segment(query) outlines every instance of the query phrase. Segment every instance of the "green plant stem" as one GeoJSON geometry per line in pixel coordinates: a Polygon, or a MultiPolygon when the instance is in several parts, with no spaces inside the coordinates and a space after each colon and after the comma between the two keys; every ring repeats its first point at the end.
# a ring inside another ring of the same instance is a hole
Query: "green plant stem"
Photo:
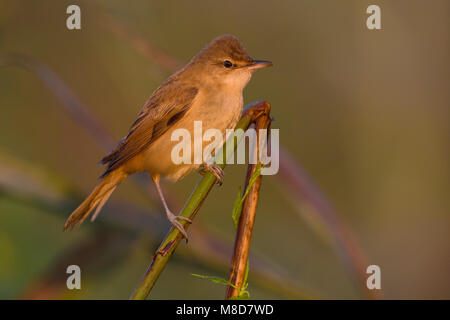
{"type": "MultiPolygon", "coordinates": [[[[140,282],[129,299],[138,300],[146,299],[176,248],[182,239],[182,235],[177,228],[172,227],[168,234],[161,244],[154,255],[151,263],[140,282]]],[[[215,176],[208,171],[202,178],[195,188],[193,192],[190,196],[180,214],[180,215],[193,220],[201,205],[214,185],[216,180],[215,176]]],[[[266,113],[270,106],[267,102],[256,102],[246,108],[243,115],[237,125],[235,129],[241,129],[245,131],[253,121],[262,114],[266,113]]],[[[226,159],[236,148],[239,143],[234,143],[234,148],[230,150],[226,150],[222,149],[217,156],[218,159],[226,159]]],[[[180,221],[186,230],[189,226],[186,221],[180,221]]],[[[223,169],[226,161],[222,161],[223,163],[218,165],[223,169]]],[[[230,139],[235,139],[232,135],[230,139]]],[[[238,141],[242,137],[238,137],[238,141]]]]}

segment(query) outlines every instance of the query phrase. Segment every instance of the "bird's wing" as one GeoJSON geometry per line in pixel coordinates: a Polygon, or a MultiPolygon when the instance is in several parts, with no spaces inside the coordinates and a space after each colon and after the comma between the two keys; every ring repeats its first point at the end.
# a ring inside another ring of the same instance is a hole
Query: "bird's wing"
{"type": "Polygon", "coordinates": [[[112,152],[101,160],[101,164],[108,164],[107,169],[102,177],[113,171],[138,154],[147,148],[159,137],[178,121],[189,109],[193,100],[197,94],[198,90],[195,86],[189,85],[173,78],[169,78],[162,86],[157,89],[146,103],[131,127],[129,132],[112,152]]]}

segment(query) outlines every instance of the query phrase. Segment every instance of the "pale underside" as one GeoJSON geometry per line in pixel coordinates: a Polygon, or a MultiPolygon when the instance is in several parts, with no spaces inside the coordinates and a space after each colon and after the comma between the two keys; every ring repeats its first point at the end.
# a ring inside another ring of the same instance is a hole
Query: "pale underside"
{"type": "MultiPolygon", "coordinates": [[[[212,95],[208,90],[200,90],[194,100],[190,108],[179,121],[172,126],[162,135],[153,142],[149,147],[129,161],[126,167],[128,172],[142,171],[146,171],[153,175],[157,174],[174,181],[178,180],[199,167],[201,164],[194,164],[194,157],[192,153],[191,158],[191,164],[175,164],[171,157],[173,148],[180,141],[171,141],[172,132],[178,129],[187,129],[191,134],[191,151],[194,151],[194,136],[193,132],[194,126],[194,121],[202,121],[202,132],[204,132],[209,129],[217,129],[221,131],[224,138],[226,129],[233,129],[237,123],[241,114],[243,106],[243,102],[242,95],[231,94],[227,92],[212,95]]],[[[211,142],[208,141],[201,141],[203,148],[211,142]]]]}

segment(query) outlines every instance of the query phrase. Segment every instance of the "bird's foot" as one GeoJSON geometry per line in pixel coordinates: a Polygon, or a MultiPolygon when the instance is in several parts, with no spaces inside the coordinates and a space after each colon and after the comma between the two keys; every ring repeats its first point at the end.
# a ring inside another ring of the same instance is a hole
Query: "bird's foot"
{"type": "Polygon", "coordinates": [[[222,185],[223,181],[224,172],[222,168],[218,165],[214,163],[215,164],[203,164],[202,167],[199,172],[203,175],[207,173],[207,172],[211,172],[216,178],[216,183],[219,183],[217,184],[222,185]]]}
{"type": "Polygon", "coordinates": [[[186,217],[178,215],[178,216],[169,211],[166,212],[169,222],[173,225],[173,226],[179,230],[182,235],[186,240],[187,243],[188,239],[188,236],[183,226],[177,219],[183,220],[189,222],[187,223],[192,223],[192,220],[186,217]]]}

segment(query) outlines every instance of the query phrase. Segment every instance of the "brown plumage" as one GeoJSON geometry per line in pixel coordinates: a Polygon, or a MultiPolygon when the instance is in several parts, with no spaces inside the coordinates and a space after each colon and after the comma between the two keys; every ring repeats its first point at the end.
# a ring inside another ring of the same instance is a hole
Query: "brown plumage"
{"type": "Polygon", "coordinates": [[[167,131],[170,126],[174,125],[189,108],[198,91],[197,88],[187,85],[174,77],[168,79],[161,87],[157,89],[142,109],[127,135],[110,154],[104,157],[101,161],[102,164],[108,164],[107,169],[101,177],[104,177],[119,167],[145,149],[162,134],[167,131]]]}
{"type": "MultiPolygon", "coordinates": [[[[95,208],[94,220],[119,183],[132,173],[143,171],[148,172],[152,178],[163,203],[169,221],[187,237],[183,227],[176,219],[187,219],[174,215],[168,208],[159,185],[160,175],[176,181],[200,166],[195,164],[184,164],[176,165],[171,158],[171,151],[176,142],[171,140],[171,135],[175,129],[185,128],[192,131],[194,121],[202,121],[204,130],[215,128],[224,131],[228,128],[233,129],[239,118],[243,105],[242,91],[249,80],[254,70],[271,65],[269,62],[252,60],[238,39],[229,34],[215,39],[203,49],[183,68],[168,78],[151,96],[142,109],[126,137],[121,140],[115,149],[100,161],[107,167],[98,184],[92,192],[70,216],[65,223],[64,229],[75,227],[82,223],[95,208]]],[[[206,170],[210,170],[221,180],[221,173],[215,166],[205,165],[206,170]]]]}
{"type": "Polygon", "coordinates": [[[125,179],[128,175],[121,171],[116,171],[112,174],[102,178],[98,185],[94,189],[91,193],[68,218],[64,226],[64,231],[68,228],[73,228],[81,224],[89,215],[95,208],[97,208],[92,220],[94,220],[118,184],[125,179]]]}

